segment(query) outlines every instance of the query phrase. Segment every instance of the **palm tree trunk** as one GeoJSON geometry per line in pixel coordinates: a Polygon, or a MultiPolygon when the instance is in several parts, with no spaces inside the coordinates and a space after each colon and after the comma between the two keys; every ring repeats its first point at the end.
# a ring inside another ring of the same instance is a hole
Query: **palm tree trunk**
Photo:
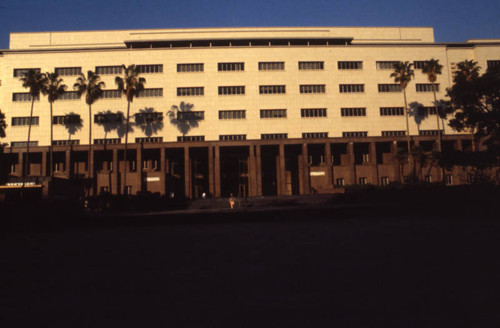
{"type": "Polygon", "coordinates": [[[53,140],[53,105],[51,101],[50,104],[50,136],[49,155],[49,167],[50,177],[52,181],[53,175],[53,144],[52,146],[53,140]]]}
{"type": "Polygon", "coordinates": [[[89,135],[88,156],[88,168],[87,166],[88,172],[88,176],[89,182],[92,182],[90,186],[89,185],[88,195],[90,198],[90,191],[93,187],[93,164],[91,163],[92,159],[92,120],[91,109],[91,105],[89,105],[89,135]]]}
{"type": "Polygon", "coordinates": [[[21,193],[22,195],[25,187],[25,181],[28,174],[29,162],[30,141],[31,133],[31,126],[33,114],[33,111],[35,98],[32,94],[32,99],[30,115],[28,132],[27,143],[26,157],[26,161],[24,164],[23,176],[22,191],[21,193]]]}
{"type": "Polygon", "coordinates": [[[443,140],[442,131],[440,130],[439,121],[439,112],[437,104],[437,100],[435,87],[435,83],[432,83],[433,94],[434,96],[434,100],[436,111],[436,118],[438,134],[439,138],[438,143],[439,141],[438,148],[439,146],[438,151],[442,152],[442,144],[443,140]]]}
{"type": "Polygon", "coordinates": [[[125,130],[126,128],[125,135],[125,142],[124,161],[124,195],[127,195],[127,186],[126,182],[127,166],[127,153],[128,139],[129,119],[130,105],[130,101],[128,101],[127,112],[126,125],[125,130]]]}

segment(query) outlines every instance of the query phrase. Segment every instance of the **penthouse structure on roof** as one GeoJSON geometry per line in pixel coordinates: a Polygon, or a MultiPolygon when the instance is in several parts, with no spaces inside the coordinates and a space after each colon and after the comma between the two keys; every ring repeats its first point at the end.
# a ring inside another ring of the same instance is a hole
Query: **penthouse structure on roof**
{"type": "MultiPolygon", "coordinates": [[[[36,177],[49,177],[52,169],[55,177],[66,178],[81,176],[93,178],[93,192],[120,193],[124,188],[130,193],[145,191],[196,198],[204,193],[215,196],[227,196],[231,193],[243,196],[306,194],[313,192],[333,192],[348,184],[387,184],[394,181],[404,181],[409,174],[409,165],[403,165],[395,157],[398,148],[407,148],[408,139],[428,152],[441,147],[438,136],[442,133],[442,149],[473,149],[469,135],[456,133],[443,122],[437,123],[433,89],[438,100],[445,99],[457,62],[474,59],[483,69],[500,63],[500,40],[471,40],[461,43],[435,43],[432,27],[274,27],[270,28],[217,28],[11,33],[10,48],[0,51],[0,108],[7,118],[5,159],[11,177],[22,177],[26,158],[31,96],[19,80],[28,70],[58,73],[68,87],[67,92],[53,104],[53,116],[51,120],[49,103],[43,94],[36,98],[32,117],[28,173],[36,177]],[[146,82],[145,87],[133,100],[130,113],[133,125],[128,134],[127,159],[124,163],[125,138],[122,120],[127,111],[127,99],[115,86],[115,77],[124,75],[123,66],[136,65],[146,82]],[[105,85],[102,97],[93,104],[90,120],[86,99],[72,89],[77,78],[89,70],[98,74],[105,85]],[[397,62],[408,62],[414,65],[414,77],[405,90],[408,103],[409,124],[407,129],[405,106],[401,86],[390,76],[397,62]],[[433,87],[422,70],[423,64],[432,58],[444,66],[433,87]],[[80,127],[71,129],[67,119],[69,113],[79,118],[80,127]],[[52,143],[53,161],[50,165],[49,147],[52,143]],[[91,157],[87,152],[91,132],[91,157]]],[[[467,173],[457,169],[444,173],[436,167],[430,167],[422,178],[429,181],[445,180],[448,184],[468,183],[467,173]]]]}

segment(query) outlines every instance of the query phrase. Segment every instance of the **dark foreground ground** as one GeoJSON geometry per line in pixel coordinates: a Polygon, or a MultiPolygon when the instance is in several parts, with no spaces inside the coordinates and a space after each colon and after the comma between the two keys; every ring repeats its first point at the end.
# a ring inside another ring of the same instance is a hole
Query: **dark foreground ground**
{"type": "Polygon", "coordinates": [[[444,206],[436,211],[385,204],[380,206],[352,204],[342,207],[264,209],[259,211],[224,211],[204,213],[90,217],[75,224],[54,224],[23,229],[7,229],[0,233],[0,327],[374,327],[500,327],[500,218],[491,210],[476,211],[466,206],[450,212],[444,206]]]}

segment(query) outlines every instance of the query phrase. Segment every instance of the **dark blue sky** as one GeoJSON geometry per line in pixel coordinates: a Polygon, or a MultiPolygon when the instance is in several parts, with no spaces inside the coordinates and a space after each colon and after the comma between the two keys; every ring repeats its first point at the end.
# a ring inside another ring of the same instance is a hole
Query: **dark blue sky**
{"type": "Polygon", "coordinates": [[[430,26],[434,28],[436,42],[460,42],[475,38],[500,38],[500,0],[478,0],[474,1],[454,0],[419,0],[415,1],[395,0],[253,0],[208,0],[204,1],[186,0],[85,0],[0,0],[0,49],[8,48],[9,32],[88,30],[113,29],[207,27],[254,26],[430,26]]]}

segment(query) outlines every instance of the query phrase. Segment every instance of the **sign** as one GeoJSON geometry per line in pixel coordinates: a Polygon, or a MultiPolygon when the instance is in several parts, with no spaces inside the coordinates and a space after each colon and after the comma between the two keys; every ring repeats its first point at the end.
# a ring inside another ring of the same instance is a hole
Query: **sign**
{"type": "Polygon", "coordinates": [[[318,172],[310,172],[310,176],[325,176],[325,172],[321,171],[316,171],[318,172]]]}
{"type": "Polygon", "coordinates": [[[147,177],[147,182],[158,182],[160,181],[160,177],[147,177]]]}

